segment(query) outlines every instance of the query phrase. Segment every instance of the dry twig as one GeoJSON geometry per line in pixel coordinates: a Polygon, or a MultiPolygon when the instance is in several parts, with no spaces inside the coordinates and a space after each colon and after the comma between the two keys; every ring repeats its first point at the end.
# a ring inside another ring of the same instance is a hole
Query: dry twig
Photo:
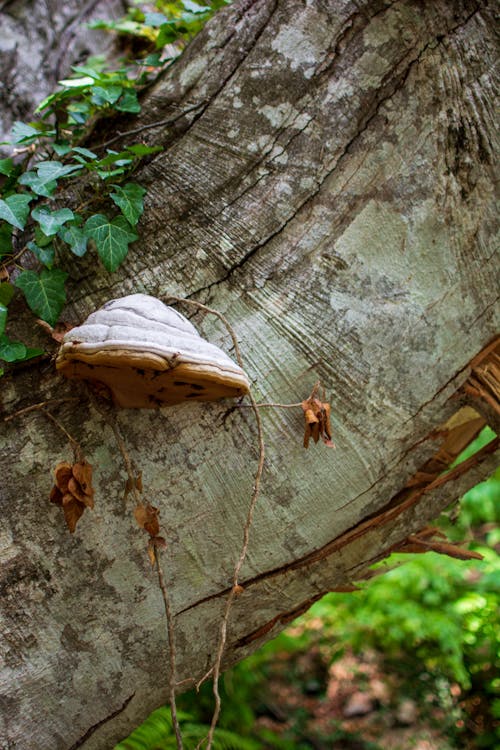
{"type": "MultiPolygon", "coordinates": [[[[169,700],[174,731],[178,750],[183,750],[183,746],[181,732],[177,714],[175,694],[176,682],[176,655],[174,621],[168,593],[160,563],[160,556],[158,546],[152,545],[159,584],[163,599],[167,623],[167,627],[169,651],[169,700]]],[[[98,402],[96,397],[93,398],[94,404],[114,433],[115,439],[123,459],[128,479],[128,485],[134,494],[137,506],[142,505],[142,501],[137,483],[138,474],[131,459],[118,425],[116,415],[98,402]]]]}
{"type": "MultiPolygon", "coordinates": [[[[231,608],[235,597],[241,590],[238,580],[240,572],[247,554],[250,536],[250,529],[252,524],[255,507],[260,493],[260,484],[264,467],[265,451],[262,423],[257,404],[250,390],[248,394],[256,420],[258,436],[259,454],[258,464],[255,475],[252,495],[243,531],[243,542],[240,554],[235,566],[233,574],[232,588],[228,595],[220,629],[219,642],[214,663],[212,668],[198,685],[211,675],[213,680],[213,689],[215,705],[210,727],[207,737],[200,741],[197,746],[198,750],[206,740],[206,750],[211,750],[215,729],[219,718],[221,707],[221,701],[219,691],[219,680],[222,660],[227,640],[227,630],[231,608]]],[[[235,332],[225,317],[218,311],[195,301],[169,296],[168,299],[193,306],[203,311],[216,315],[224,325],[231,336],[237,361],[241,368],[244,369],[241,355],[235,332]]]]}

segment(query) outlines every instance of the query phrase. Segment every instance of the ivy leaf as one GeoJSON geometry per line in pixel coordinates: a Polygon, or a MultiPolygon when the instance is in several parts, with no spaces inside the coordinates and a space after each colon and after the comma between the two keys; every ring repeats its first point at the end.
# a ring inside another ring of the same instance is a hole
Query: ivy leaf
{"type": "Polygon", "coordinates": [[[81,165],[63,165],[61,162],[54,160],[42,161],[36,165],[37,172],[39,177],[42,182],[48,182],[53,180],[57,180],[62,177],[74,174],[82,169],[81,165]]]}
{"type": "MultiPolygon", "coordinates": [[[[43,354],[43,350],[38,348],[33,348],[27,347],[20,342],[13,342],[4,334],[0,336],[0,359],[8,362],[23,361],[43,354]]],[[[0,375],[3,374],[3,370],[0,370],[0,375]]]]}
{"type": "Polygon", "coordinates": [[[111,199],[121,210],[123,214],[132,226],[136,225],[144,209],[143,200],[146,190],[136,183],[129,182],[122,186],[114,185],[115,192],[110,194],[111,199]]]}
{"type": "Polygon", "coordinates": [[[27,245],[28,249],[32,251],[38,260],[49,269],[53,266],[55,254],[54,248],[51,244],[43,247],[39,247],[35,242],[28,242],[27,245]]]}
{"type": "Polygon", "coordinates": [[[48,237],[55,235],[67,221],[74,219],[74,214],[70,209],[65,208],[54,211],[50,211],[44,207],[33,209],[31,215],[39,224],[44,234],[48,237]]]}
{"type": "Polygon", "coordinates": [[[12,362],[24,359],[27,352],[26,346],[19,342],[12,342],[4,333],[0,337],[0,359],[8,362],[12,362]]]}
{"type": "Polygon", "coordinates": [[[0,174],[7,176],[11,175],[15,168],[14,162],[10,157],[5,159],[0,159],[0,174]]]}
{"type": "Polygon", "coordinates": [[[14,292],[14,288],[11,283],[6,282],[2,282],[0,285],[0,303],[5,306],[9,304],[13,296],[14,292]]]}
{"type": "Polygon", "coordinates": [[[92,94],[91,99],[92,103],[98,106],[102,106],[106,104],[112,105],[119,99],[123,92],[123,86],[111,85],[105,88],[100,86],[94,86],[92,89],[92,94]]]}
{"type": "Polygon", "coordinates": [[[79,88],[86,88],[94,84],[94,78],[87,75],[79,78],[65,79],[58,81],[58,84],[66,88],[78,89],[79,88]]]}
{"type": "Polygon", "coordinates": [[[55,152],[59,156],[64,156],[66,155],[72,150],[70,145],[66,142],[62,142],[64,143],[54,143],[52,146],[55,152]]]}
{"type": "Polygon", "coordinates": [[[6,324],[8,311],[6,306],[4,304],[0,303],[0,334],[3,334],[6,324]]]}
{"type": "Polygon", "coordinates": [[[2,223],[0,226],[0,258],[4,257],[3,256],[11,254],[13,250],[12,243],[12,227],[6,223],[2,223]]]}
{"type": "Polygon", "coordinates": [[[90,150],[82,147],[75,147],[71,150],[74,152],[88,158],[89,159],[94,160],[98,158],[96,154],[90,150]]]}
{"type": "Polygon", "coordinates": [[[53,326],[58,318],[66,299],[64,285],[67,274],[60,269],[43,269],[39,275],[33,271],[23,271],[15,281],[15,285],[23,291],[27,302],[32,311],[42,319],[53,326]]]}
{"type": "Polygon", "coordinates": [[[50,198],[57,186],[57,181],[43,181],[36,172],[30,170],[21,175],[18,181],[21,184],[30,187],[32,191],[41,196],[50,198]]]}
{"type": "Polygon", "coordinates": [[[17,120],[12,127],[12,137],[14,143],[30,143],[41,135],[40,131],[36,128],[26,123],[17,120]]]}
{"type": "Polygon", "coordinates": [[[111,272],[115,271],[127,255],[129,243],[138,238],[127,220],[122,216],[118,216],[111,220],[101,214],[97,214],[90,217],[87,221],[84,228],[85,234],[94,240],[97,248],[98,253],[106,269],[111,272]]]}
{"type": "Polygon", "coordinates": [[[79,257],[83,257],[87,250],[88,237],[85,233],[83,229],[75,225],[70,225],[61,232],[59,234],[62,240],[68,244],[73,254],[79,257]]]}
{"type": "Polygon", "coordinates": [[[154,27],[159,27],[168,20],[166,16],[161,13],[155,12],[149,12],[145,14],[145,19],[144,23],[149,26],[154,27]]]}
{"type": "Polygon", "coordinates": [[[19,229],[24,229],[29,212],[29,204],[34,197],[24,194],[13,194],[4,200],[0,198],[0,219],[3,219],[19,229]]]}
{"type": "Polygon", "coordinates": [[[137,156],[142,156],[158,152],[163,150],[163,146],[156,146],[152,147],[139,143],[127,147],[127,150],[131,152],[137,156]]]}
{"type": "Polygon", "coordinates": [[[126,90],[115,105],[115,109],[119,111],[134,113],[139,113],[141,110],[141,105],[139,104],[136,92],[133,90],[126,90]]]}

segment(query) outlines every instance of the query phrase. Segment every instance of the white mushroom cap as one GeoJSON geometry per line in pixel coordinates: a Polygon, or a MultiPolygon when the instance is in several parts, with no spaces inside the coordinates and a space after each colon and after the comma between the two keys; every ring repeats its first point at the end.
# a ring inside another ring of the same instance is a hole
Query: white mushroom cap
{"type": "Polygon", "coordinates": [[[142,294],[135,294],[107,302],[101,309],[90,315],[84,324],[69,331],[65,336],[56,361],[56,368],[67,377],[83,379],[105,384],[111,392],[116,405],[128,408],[148,408],[179,403],[185,400],[215,400],[220,398],[240,396],[248,392],[249,384],[244,371],[220,349],[202,338],[191,323],[179,313],[156,298],[142,294]]]}

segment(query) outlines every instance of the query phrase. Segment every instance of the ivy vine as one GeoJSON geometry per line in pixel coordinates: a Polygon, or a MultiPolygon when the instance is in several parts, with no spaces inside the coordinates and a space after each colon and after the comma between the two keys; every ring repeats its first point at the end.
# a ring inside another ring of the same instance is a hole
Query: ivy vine
{"type": "Polygon", "coordinates": [[[139,41],[140,52],[133,60],[124,60],[118,69],[107,69],[103,57],[90,58],[85,65],[74,66],[69,77],[59,81],[59,88],[40,103],[35,112],[37,119],[31,122],[15,122],[10,141],[0,144],[11,147],[11,155],[0,160],[0,364],[20,362],[41,355],[43,351],[12,340],[7,333],[8,309],[17,288],[35,315],[51,326],[55,326],[66,300],[65,284],[68,274],[59,265],[77,262],[90,251],[95,251],[103,267],[109,272],[115,272],[127,256],[130,244],[138,239],[137,226],[144,209],[145,188],[130,178],[143,158],[162,149],[136,142],[119,151],[109,148],[96,148],[99,154],[83,145],[99,119],[119,114],[138,115],[141,110],[138,94],[180,53],[188,40],[201,29],[206,21],[225,0],[203,3],[192,0],[157,1],[152,12],[144,12],[135,6],[120,21],[95,21],[89,27],[109,30],[139,41]],[[76,208],[65,207],[62,189],[70,183],[79,199],[76,208]]]}

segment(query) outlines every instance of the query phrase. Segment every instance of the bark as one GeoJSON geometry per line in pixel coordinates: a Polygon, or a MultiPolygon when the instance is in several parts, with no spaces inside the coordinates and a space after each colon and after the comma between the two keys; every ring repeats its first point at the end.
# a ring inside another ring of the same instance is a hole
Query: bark
{"type": "MultiPolygon", "coordinates": [[[[258,402],[300,402],[319,378],[332,399],[335,452],[320,445],[302,449],[302,410],[262,408],[267,453],[262,487],[240,582],[244,587],[230,615],[225,667],[252,652],[325,591],[347,588],[374,563],[402,544],[495,467],[494,446],[446,478],[441,471],[486,420],[464,410],[444,431],[440,428],[468,399],[493,424],[496,415],[494,353],[472,360],[498,334],[498,261],[494,246],[493,6],[477,2],[244,0],[220,12],[146,96],[141,116],[95,134],[95,147],[127,130],[143,130],[118,139],[165,145],[136,177],[149,190],[140,238],[121,270],[110,276],[89,258],[81,273],[73,269],[64,319],[75,324],[107,299],[134,292],[191,297],[220,310],[234,326],[258,402]]],[[[6,748],[110,748],[167,697],[168,659],[162,597],[146,555],[147,535],[133,524],[131,501],[122,502],[126,473],[110,427],[92,404],[62,404],[54,413],[80,443],[96,473],[96,508],[85,513],[72,537],[67,533],[59,509],[48,504],[52,467],[72,455],[64,438],[38,410],[4,423],[1,437],[3,528],[2,532],[4,664],[1,681],[6,748]]],[[[132,458],[142,471],[146,497],[159,509],[168,546],[162,562],[175,616],[178,679],[185,689],[213,664],[220,622],[238,556],[257,463],[256,431],[251,409],[210,402],[154,411],[121,411],[117,418],[132,458]]],[[[78,390],[57,378],[49,360],[3,379],[4,414],[46,399],[73,396],[78,390]]],[[[205,337],[229,351],[231,339],[217,321],[184,308],[205,337]]],[[[33,343],[45,341],[19,303],[18,330],[33,343]]]]}
{"type": "Polygon", "coordinates": [[[54,90],[58,80],[69,74],[72,65],[82,64],[90,55],[111,52],[112,40],[104,33],[89,30],[86,25],[91,19],[119,17],[125,11],[126,3],[122,0],[86,0],[82,3],[72,0],[63,3],[52,0],[37,2],[26,0],[1,0],[0,5],[0,68],[2,72],[0,86],[0,141],[7,139],[13,122],[17,120],[25,121],[31,119],[38,103],[54,90]]]}

